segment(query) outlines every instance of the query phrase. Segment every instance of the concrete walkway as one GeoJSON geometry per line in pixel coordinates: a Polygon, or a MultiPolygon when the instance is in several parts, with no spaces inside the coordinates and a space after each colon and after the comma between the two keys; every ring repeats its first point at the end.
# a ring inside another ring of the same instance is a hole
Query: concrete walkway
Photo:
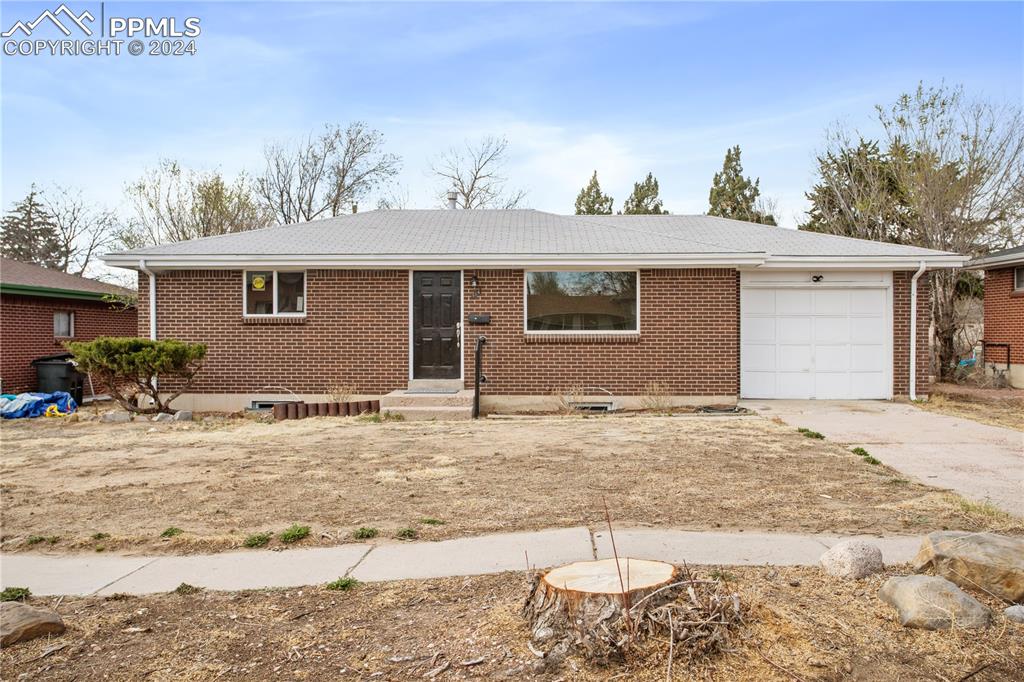
{"type": "MultiPolygon", "coordinates": [[[[27,586],[36,595],[145,594],[171,591],[182,583],[219,590],[295,587],[325,583],[347,575],[366,582],[485,574],[530,568],[544,568],[574,561],[613,556],[607,532],[576,528],[472,537],[439,542],[352,544],[326,548],[239,551],[208,555],[144,557],[101,555],[46,556],[38,553],[0,555],[0,587],[27,586]]],[[[698,532],[655,529],[624,529],[614,532],[618,555],[710,565],[815,565],[826,549],[842,538],[830,535],[698,532]]],[[[920,536],[864,537],[880,546],[886,563],[902,563],[911,560],[921,543],[920,536]]]]}
{"type": "Polygon", "coordinates": [[[755,401],[747,400],[740,404],[767,417],[778,416],[793,427],[805,427],[820,432],[828,439],[851,447],[862,446],[884,463],[926,484],[950,489],[977,501],[988,500],[1011,513],[1024,517],[1024,433],[1017,431],[926,411],[909,404],[880,401],[793,401],[787,400],[755,401]]]}

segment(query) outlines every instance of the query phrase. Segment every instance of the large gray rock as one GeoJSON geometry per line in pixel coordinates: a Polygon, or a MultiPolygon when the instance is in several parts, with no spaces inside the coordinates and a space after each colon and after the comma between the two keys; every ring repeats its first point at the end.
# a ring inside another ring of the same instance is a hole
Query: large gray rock
{"type": "Polygon", "coordinates": [[[1014,622],[1024,624],[1024,605],[1013,605],[1006,608],[1003,612],[1006,618],[1014,622]]]}
{"type": "Polygon", "coordinates": [[[867,541],[856,539],[848,539],[838,543],[823,554],[820,559],[821,566],[828,574],[848,579],[858,580],[882,571],[884,569],[881,550],[875,545],[867,541]]]}
{"type": "Polygon", "coordinates": [[[1024,538],[1007,537],[991,533],[955,531],[937,531],[926,536],[914,562],[915,569],[919,572],[931,568],[937,574],[946,578],[963,587],[983,590],[1011,602],[1024,601],[1024,538]]]}
{"type": "Polygon", "coordinates": [[[101,421],[105,422],[122,423],[131,421],[132,416],[129,412],[123,411],[114,411],[105,413],[101,416],[101,421]]]}
{"type": "Polygon", "coordinates": [[[65,626],[63,621],[57,613],[48,609],[31,606],[20,602],[7,601],[0,603],[0,645],[5,647],[20,642],[47,635],[61,635],[65,630],[65,626]]]}
{"type": "Polygon", "coordinates": [[[180,410],[175,412],[173,418],[176,421],[193,421],[193,415],[192,411],[188,410],[180,410]]]}
{"type": "Polygon", "coordinates": [[[990,610],[951,582],[941,577],[915,575],[889,578],[879,591],[879,598],[896,608],[902,626],[932,630],[947,629],[954,626],[960,628],[980,628],[989,625],[991,614],[990,610]]]}

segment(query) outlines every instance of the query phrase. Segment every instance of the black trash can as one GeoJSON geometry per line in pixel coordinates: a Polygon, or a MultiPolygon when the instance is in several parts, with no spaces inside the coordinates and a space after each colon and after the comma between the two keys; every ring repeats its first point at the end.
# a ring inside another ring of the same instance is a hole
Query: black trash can
{"type": "Polygon", "coordinates": [[[62,391],[70,393],[78,405],[82,406],[84,375],[76,369],[71,360],[73,354],[67,353],[34,359],[31,364],[35,366],[37,375],[37,391],[47,393],[62,391]]]}

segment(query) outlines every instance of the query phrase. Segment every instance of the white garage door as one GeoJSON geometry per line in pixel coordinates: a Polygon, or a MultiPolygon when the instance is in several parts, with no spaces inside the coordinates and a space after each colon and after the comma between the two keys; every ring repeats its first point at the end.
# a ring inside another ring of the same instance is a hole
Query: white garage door
{"type": "Polygon", "coordinates": [[[855,276],[822,276],[822,282],[808,287],[812,275],[789,275],[790,282],[781,283],[778,276],[743,273],[741,293],[741,396],[749,398],[836,399],[887,399],[891,397],[891,332],[888,275],[877,274],[859,281],[855,276]]]}

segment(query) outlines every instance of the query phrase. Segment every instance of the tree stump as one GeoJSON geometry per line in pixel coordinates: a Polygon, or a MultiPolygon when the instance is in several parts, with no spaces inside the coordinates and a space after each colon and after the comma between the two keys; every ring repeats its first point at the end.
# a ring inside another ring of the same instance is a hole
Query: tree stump
{"type": "Polygon", "coordinates": [[[589,658],[603,663],[621,653],[623,647],[635,632],[637,622],[627,611],[641,607],[645,610],[670,601],[676,592],[668,588],[679,581],[681,573],[677,567],[665,562],[625,558],[570,563],[538,575],[522,610],[530,625],[532,643],[560,657],[570,648],[579,650],[589,658]]]}

